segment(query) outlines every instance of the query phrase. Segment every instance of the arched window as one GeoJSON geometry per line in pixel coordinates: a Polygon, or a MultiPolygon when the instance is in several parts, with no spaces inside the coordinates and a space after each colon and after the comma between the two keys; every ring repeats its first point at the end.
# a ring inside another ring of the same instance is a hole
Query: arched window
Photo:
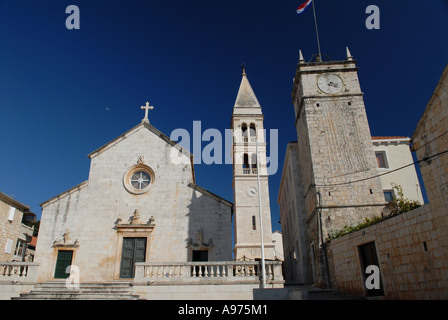
{"type": "Polygon", "coordinates": [[[250,141],[252,142],[256,142],[256,127],[254,123],[251,123],[250,126],[249,131],[250,141]]]}
{"type": "Polygon", "coordinates": [[[241,126],[243,141],[243,142],[247,142],[248,140],[248,128],[246,123],[243,123],[241,126]]]}
{"type": "Polygon", "coordinates": [[[242,164],[243,170],[243,174],[249,174],[250,172],[249,157],[247,153],[244,153],[243,158],[243,166],[242,164]]]}
{"type": "Polygon", "coordinates": [[[258,168],[257,167],[257,155],[256,153],[252,153],[251,158],[251,162],[252,166],[250,166],[254,169],[258,168]]]}
{"type": "Polygon", "coordinates": [[[250,126],[250,136],[251,136],[255,137],[256,135],[256,125],[253,123],[251,123],[250,126]]]}
{"type": "Polygon", "coordinates": [[[252,230],[256,230],[256,217],[254,216],[252,216],[252,230]]]}

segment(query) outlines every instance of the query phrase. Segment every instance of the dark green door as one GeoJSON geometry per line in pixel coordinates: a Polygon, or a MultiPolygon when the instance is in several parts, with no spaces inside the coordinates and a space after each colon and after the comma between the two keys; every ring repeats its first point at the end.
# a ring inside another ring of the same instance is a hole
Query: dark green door
{"type": "Polygon", "coordinates": [[[66,272],[68,267],[72,264],[73,251],[71,250],[59,250],[58,253],[55,271],[54,278],[59,279],[63,279],[68,278],[70,274],[66,272]]]}
{"type": "Polygon", "coordinates": [[[120,274],[120,278],[134,278],[135,266],[135,262],[144,262],[146,254],[146,238],[123,238],[122,256],[121,261],[120,274]]]}

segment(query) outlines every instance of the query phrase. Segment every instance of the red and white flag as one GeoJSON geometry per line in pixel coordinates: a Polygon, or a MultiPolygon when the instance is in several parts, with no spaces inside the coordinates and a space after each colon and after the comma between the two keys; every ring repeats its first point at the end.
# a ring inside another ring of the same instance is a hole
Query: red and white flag
{"type": "Polygon", "coordinates": [[[297,14],[299,14],[303,13],[310,4],[311,4],[312,0],[309,0],[299,6],[297,10],[296,9],[297,14]]]}

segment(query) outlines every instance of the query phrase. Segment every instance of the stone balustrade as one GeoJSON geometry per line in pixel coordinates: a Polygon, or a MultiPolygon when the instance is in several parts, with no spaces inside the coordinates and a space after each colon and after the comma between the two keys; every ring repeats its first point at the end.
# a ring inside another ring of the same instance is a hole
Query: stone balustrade
{"type": "MultiPolygon", "coordinates": [[[[212,262],[208,262],[189,262],[169,263],[147,262],[136,263],[135,276],[135,282],[175,282],[190,283],[205,282],[209,283],[236,282],[256,282],[260,281],[261,273],[261,261],[222,261],[212,262]]],[[[283,283],[283,279],[281,265],[281,261],[265,261],[266,283],[283,283]]]]}
{"type": "Polygon", "coordinates": [[[0,281],[11,281],[30,282],[34,282],[37,280],[37,276],[38,264],[30,262],[0,262],[0,281]]]}

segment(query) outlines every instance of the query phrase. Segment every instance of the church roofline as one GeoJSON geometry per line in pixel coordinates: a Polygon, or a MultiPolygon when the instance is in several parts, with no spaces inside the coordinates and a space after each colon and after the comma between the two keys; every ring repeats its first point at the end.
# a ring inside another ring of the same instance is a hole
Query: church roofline
{"type": "Polygon", "coordinates": [[[113,145],[126,138],[142,127],[142,126],[146,128],[166,142],[177,149],[182,153],[188,157],[192,158],[193,155],[186,149],[181,146],[176,142],[172,140],[167,136],[147,122],[142,122],[132,128],[94,151],[87,155],[91,159],[100,153],[106,150],[113,145]]]}
{"type": "MultiPolygon", "coordinates": [[[[186,149],[181,146],[176,142],[172,140],[167,136],[158,130],[147,122],[142,121],[142,122],[132,128],[114,139],[110,141],[94,151],[87,155],[91,159],[129,136],[134,133],[142,127],[146,128],[166,142],[181,152],[181,153],[190,158],[190,161],[192,169],[192,180],[195,184],[195,175],[194,168],[193,155],[186,149]]],[[[41,203],[40,205],[42,208],[50,203],[67,195],[84,187],[88,184],[88,180],[87,180],[73,187],[68,190],[63,192],[58,195],[53,197],[48,200],[41,203]]]]}
{"type": "Polygon", "coordinates": [[[195,174],[194,167],[193,154],[176,142],[170,139],[170,138],[146,121],[143,121],[137,125],[116,138],[107,143],[101,147],[90,153],[88,156],[91,159],[100,153],[106,150],[110,147],[122,140],[126,138],[142,127],[146,128],[160,138],[186,156],[190,158],[190,161],[192,169],[192,180],[195,184],[195,174]]]}
{"type": "Polygon", "coordinates": [[[199,186],[194,183],[189,183],[188,186],[195,190],[200,192],[206,195],[211,197],[220,202],[221,202],[229,207],[233,208],[234,204],[231,202],[209,191],[199,186]]]}
{"type": "Polygon", "coordinates": [[[38,205],[42,208],[47,205],[68,195],[83,188],[88,185],[88,180],[85,181],[61,193],[45,201],[38,205]]]}

